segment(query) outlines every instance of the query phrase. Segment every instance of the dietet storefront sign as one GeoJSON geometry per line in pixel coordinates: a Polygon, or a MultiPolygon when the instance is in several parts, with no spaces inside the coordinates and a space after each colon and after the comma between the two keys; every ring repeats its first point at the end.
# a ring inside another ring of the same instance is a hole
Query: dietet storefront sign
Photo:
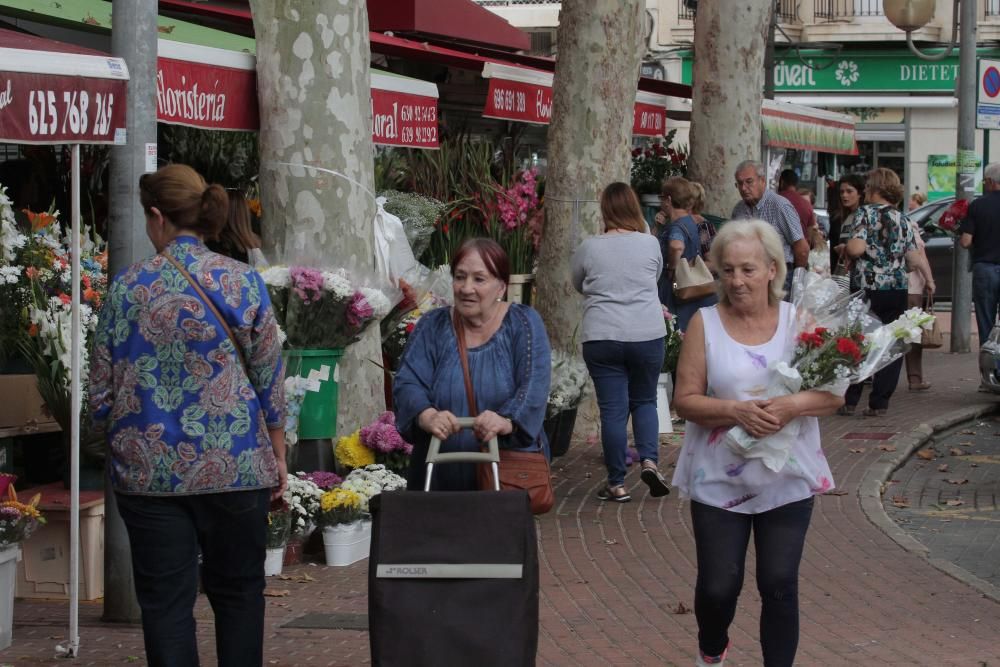
{"type": "MultiPolygon", "coordinates": [[[[924,61],[906,51],[872,52],[845,51],[835,55],[818,51],[801,51],[801,59],[795,55],[777,55],[774,71],[775,90],[781,92],[945,92],[954,93],[959,66],[957,53],[939,62],[924,61]]],[[[682,83],[691,84],[692,54],[686,51],[682,56],[682,83]]],[[[986,55],[997,51],[982,49],[980,55],[986,55]]]]}

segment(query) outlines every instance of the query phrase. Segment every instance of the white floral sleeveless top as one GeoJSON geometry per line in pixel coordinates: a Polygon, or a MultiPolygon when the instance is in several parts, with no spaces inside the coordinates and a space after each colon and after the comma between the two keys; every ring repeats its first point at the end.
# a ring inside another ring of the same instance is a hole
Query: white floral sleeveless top
{"type": "MultiPolygon", "coordinates": [[[[793,422],[785,428],[799,428],[799,435],[788,462],[780,472],[773,472],[758,459],[746,459],[731,451],[722,441],[730,426],[710,429],[688,421],[683,445],[672,481],[683,496],[704,504],[741,513],[756,514],[833,489],[832,476],[821,447],[818,418],[806,417],[793,422]]],[[[795,310],[792,304],[781,302],[778,328],[771,340],[761,345],[744,345],[732,339],[723,326],[717,306],[700,309],[704,325],[707,378],[707,395],[727,400],[763,399],[770,372],[767,367],[775,361],[791,361],[795,334],[794,321],[795,310]]]]}

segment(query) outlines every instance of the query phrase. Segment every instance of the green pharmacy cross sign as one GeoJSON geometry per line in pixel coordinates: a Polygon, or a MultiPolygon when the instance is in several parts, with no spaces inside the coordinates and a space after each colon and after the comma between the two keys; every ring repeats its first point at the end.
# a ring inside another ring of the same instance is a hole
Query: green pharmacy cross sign
{"type": "MultiPolygon", "coordinates": [[[[838,92],[842,93],[871,92],[954,92],[959,67],[957,54],[940,61],[932,62],[921,60],[907,51],[845,51],[835,53],[813,50],[804,50],[797,54],[777,54],[774,70],[775,90],[781,92],[838,92]]],[[[691,84],[692,52],[681,52],[683,83],[691,84]]],[[[980,49],[980,56],[987,56],[998,52],[994,49],[980,49]]]]}

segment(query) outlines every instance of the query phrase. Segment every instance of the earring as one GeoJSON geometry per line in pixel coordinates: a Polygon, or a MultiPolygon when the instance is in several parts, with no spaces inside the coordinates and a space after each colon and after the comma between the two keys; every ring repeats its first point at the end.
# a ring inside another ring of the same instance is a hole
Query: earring
{"type": "Polygon", "coordinates": [[[495,301],[499,303],[503,301],[503,298],[501,297],[497,297],[495,301]]]}

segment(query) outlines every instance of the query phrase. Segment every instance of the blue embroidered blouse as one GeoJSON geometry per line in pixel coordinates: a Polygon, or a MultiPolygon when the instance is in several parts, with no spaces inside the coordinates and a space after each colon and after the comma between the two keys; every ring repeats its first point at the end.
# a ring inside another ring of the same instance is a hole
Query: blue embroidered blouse
{"type": "Polygon", "coordinates": [[[162,256],[156,255],[123,270],[112,282],[95,337],[88,396],[95,428],[104,433],[110,449],[112,485],[122,493],[151,495],[196,494],[265,488],[277,485],[277,468],[268,430],[284,423],[284,393],[281,351],[276,322],[262,278],[246,265],[210,251],[196,237],[181,235],[164,250],[183,264],[226,320],[246,356],[249,378],[227,333],[185,277],[162,256]]]}
{"type": "MultiPolygon", "coordinates": [[[[551,354],[544,326],[538,312],[527,306],[512,303],[498,331],[485,344],[467,350],[470,370],[477,405],[480,411],[491,410],[511,420],[515,426],[511,436],[500,439],[501,448],[538,450],[545,448],[546,440],[542,426],[548,398],[551,372],[551,354]]],[[[469,416],[462,368],[449,307],[434,309],[421,317],[406,346],[394,382],[393,396],[397,427],[405,439],[414,445],[408,484],[411,489],[423,489],[426,456],[431,437],[416,424],[419,414],[428,408],[450,411],[459,417],[469,416]]],[[[476,488],[475,466],[471,464],[447,464],[435,468],[432,488],[443,490],[471,490],[476,488]]],[[[464,430],[443,442],[441,451],[477,451],[480,447],[471,430],[464,430]]]]}

